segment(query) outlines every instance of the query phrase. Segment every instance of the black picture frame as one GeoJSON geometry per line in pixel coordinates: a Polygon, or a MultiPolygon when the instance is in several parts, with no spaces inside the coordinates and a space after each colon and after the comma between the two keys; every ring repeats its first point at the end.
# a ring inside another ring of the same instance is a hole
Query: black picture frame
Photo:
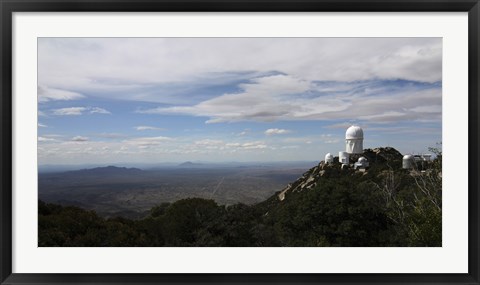
{"type": "Polygon", "coordinates": [[[479,270],[480,266],[479,187],[480,178],[478,165],[480,158],[478,150],[479,140],[479,112],[480,52],[479,48],[480,6],[479,0],[397,0],[391,1],[373,0],[247,0],[93,0],[0,0],[1,28],[0,62],[1,68],[0,84],[1,90],[0,159],[1,200],[0,205],[0,257],[0,284],[199,284],[366,284],[480,284],[479,270]],[[468,205],[469,209],[468,218],[468,273],[464,274],[236,274],[22,274],[12,273],[12,108],[12,13],[17,12],[150,12],[154,11],[171,12],[308,12],[316,11],[331,12],[468,12],[468,90],[468,145],[469,149],[468,174],[468,205]]]}

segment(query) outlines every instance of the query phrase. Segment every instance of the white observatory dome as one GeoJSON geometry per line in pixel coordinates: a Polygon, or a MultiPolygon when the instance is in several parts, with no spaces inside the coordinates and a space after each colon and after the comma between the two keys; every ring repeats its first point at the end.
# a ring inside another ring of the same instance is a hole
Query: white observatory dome
{"type": "Polygon", "coordinates": [[[346,132],[346,138],[347,140],[352,139],[363,139],[363,129],[358,126],[352,126],[348,128],[346,132]]]}
{"type": "Polygon", "coordinates": [[[356,163],[355,162],[354,167],[355,169],[359,168],[364,169],[369,166],[369,164],[367,158],[363,157],[360,157],[356,163]]]}
{"type": "Polygon", "coordinates": [[[325,156],[325,162],[328,163],[333,163],[334,157],[331,153],[327,153],[325,156]]]}
{"type": "Polygon", "coordinates": [[[359,154],[363,153],[363,142],[364,136],[362,128],[358,126],[352,126],[347,129],[346,134],[346,152],[352,154],[359,154]]]}
{"type": "Polygon", "coordinates": [[[406,160],[413,160],[414,158],[414,156],[410,154],[403,156],[403,159],[406,160]]]}
{"type": "Polygon", "coordinates": [[[402,164],[402,168],[405,169],[410,169],[414,168],[414,164],[415,164],[414,160],[414,156],[409,154],[403,156],[402,164]]]}

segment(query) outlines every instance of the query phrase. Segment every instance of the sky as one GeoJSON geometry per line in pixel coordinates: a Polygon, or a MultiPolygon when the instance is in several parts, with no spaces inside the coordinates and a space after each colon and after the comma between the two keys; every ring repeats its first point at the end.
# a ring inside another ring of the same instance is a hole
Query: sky
{"type": "Polygon", "coordinates": [[[345,130],[352,125],[358,125],[364,129],[364,148],[391,146],[403,153],[422,153],[442,140],[442,38],[38,38],[38,165],[57,164],[102,164],[179,162],[320,161],[329,152],[335,155],[345,150],[345,130]]]}

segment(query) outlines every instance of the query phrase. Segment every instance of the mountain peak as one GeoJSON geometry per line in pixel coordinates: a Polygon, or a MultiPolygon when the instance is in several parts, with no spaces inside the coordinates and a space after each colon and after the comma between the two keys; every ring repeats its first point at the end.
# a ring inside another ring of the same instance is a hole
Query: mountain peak
{"type": "Polygon", "coordinates": [[[184,162],[178,165],[180,167],[194,167],[204,165],[200,163],[196,163],[189,161],[185,161],[187,162],[184,162]]]}

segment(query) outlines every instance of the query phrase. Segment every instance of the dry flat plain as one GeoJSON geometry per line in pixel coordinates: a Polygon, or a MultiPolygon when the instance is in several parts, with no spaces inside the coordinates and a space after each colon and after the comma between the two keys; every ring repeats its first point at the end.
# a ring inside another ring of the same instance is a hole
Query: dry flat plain
{"type": "Polygon", "coordinates": [[[304,163],[239,165],[241,166],[217,165],[184,164],[177,166],[145,170],[111,166],[71,171],[39,174],[39,200],[66,205],[74,205],[90,210],[94,210],[100,215],[106,217],[122,216],[128,218],[140,218],[146,215],[149,209],[164,202],[171,202],[190,197],[196,197],[216,200],[217,204],[229,205],[238,203],[253,204],[264,200],[283,188],[289,183],[294,181],[309,168],[315,165],[311,162],[304,163]]]}

